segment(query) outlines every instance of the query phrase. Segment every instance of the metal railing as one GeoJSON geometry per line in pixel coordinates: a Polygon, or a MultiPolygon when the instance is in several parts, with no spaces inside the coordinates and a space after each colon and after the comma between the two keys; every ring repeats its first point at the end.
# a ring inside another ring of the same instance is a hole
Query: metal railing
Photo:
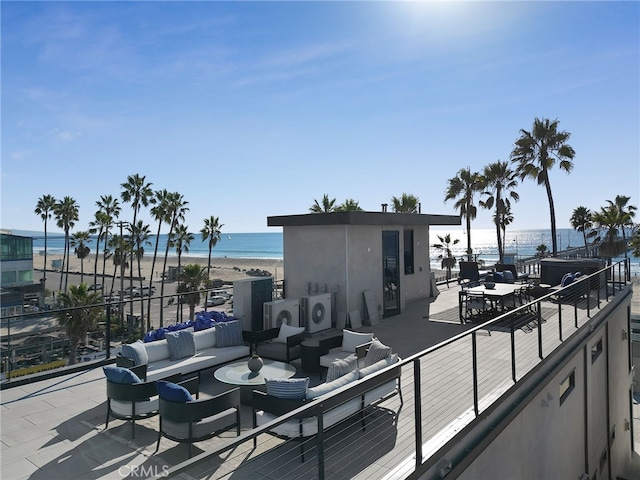
{"type": "MultiPolygon", "coordinates": [[[[60,326],[56,318],[59,313],[87,308],[82,306],[71,308],[55,308],[0,317],[0,328],[2,339],[0,347],[1,369],[4,379],[8,381],[23,375],[33,375],[41,371],[46,373],[47,378],[51,377],[53,370],[59,370],[60,374],[69,373],[65,365],[60,365],[60,360],[69,357],[69,343],[63,333],[65,329],[60,326]]],[[[103,315],[94,329],[87,333],[89,341],[82,344],[74,370],[92,368],[112,359],[115,350],[120,343],[143,337],[147,330],[140,315],[129,315],[130,305],[142,302],[155,301],[156,311],[151,311],[149,315],[157,315],[157,308],[170,308],[172,313],[166,316],[166,326],[188,320],[188,315],[184,312],[180,316],[180,311],[189,308],[187,304],[175,299],[178,295],[174,293],[162,296],[158,295],[144,296],[140,298],[126,298],[103,301],[92,306],[103,308],[103,315]]],[[[221,289],[217,287],[200,291],[202,303],[210,292],[221,289]]],[[[196,306],[196,312],[211,308],[196,306]]],[[[7,388],[4,381],[2,388],[7,388]]]]}

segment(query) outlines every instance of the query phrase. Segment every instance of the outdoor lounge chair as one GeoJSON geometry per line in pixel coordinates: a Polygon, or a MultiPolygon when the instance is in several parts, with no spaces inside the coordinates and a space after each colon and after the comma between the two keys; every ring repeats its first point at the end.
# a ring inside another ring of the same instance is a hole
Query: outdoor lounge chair
{"type": "Polygon", "coordinates": [[[508,283],[526,283],[528,279],[528,274],[524,273],[519,273],[516,268],[515,264],[505,264],[495,263],[495,272],[502,272],[509,271],[513,276],[513,282],[509,281],[508,283]]]}
{"type": "Polygon", "coordinates": [[[301,332],[295,333],[296,328],[283,324],[284,326],[263,330],[255,333],[253,337],[256,353],[262,357],[287,363],[292,361],[301,357],[301,343],[304,341],[306,333],[302,327],[301,332]],[[291,333],[286,333],[285,330],[291,333]]]}
{"type": "Polygon", "coordinates": [[[479,267],[477,262],[463,261],[459,261],[459,269],[458,282],[463,289],[479,285],[480,279],[479,267]]]}
{"type": "MultiPolygon", "coordinates": [[[[170,397],[165,394],[163,388],[159,387],[160,394],[159,401],[159,408],[160,420],[157,444],[155,452],[159,449],[160,441],[163,436],[171,440],[181,443],[188,443],[189,449],[189,459],[192,455],[192,443],[206,440],[234,427],[238,436],[240,435],[241,422],[240,405],[240,391],[238,387],[208,398],[188,400],[175,398],[175,393],[170,397]]],[[[195,377],[179,384],[191,394],[199,394],[199,379],[195,377]]],[[[176,385],[170,385],[172,391],[176,392],[176,385]]]]}
{"type": "MultiPolygon", "coordinates": [[[[135,383],[122,383],[106,379],[107,385],[107,415],[105,425],[105,431],[108,427],[109,421],[111,417],[131,422],[131,431],[132,439],[135,438],[135,421],[153,416],[158,414],[158,395],[156,385],[154,381],[145,382],[147,365],[144,364],[139,366],[129,368],[129,370],[142,381],[135,383]]],[[[169,381],[180,381],[180,373],[169,377],[169,381]]]]}

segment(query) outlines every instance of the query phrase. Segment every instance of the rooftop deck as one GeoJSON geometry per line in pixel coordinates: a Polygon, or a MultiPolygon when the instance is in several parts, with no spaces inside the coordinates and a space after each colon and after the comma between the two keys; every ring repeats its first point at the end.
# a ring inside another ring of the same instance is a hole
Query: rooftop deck
{"type": "MultiPolygon", "coordinates": [[[[572,305],[559,305],[547,299],[541,302],[542,328],[531,322],[516,325],[513,335],[516,346],[515,371],[512,362],[511,329],[505,324],[478,330],[476,334],[447,345],[419,360],[418,372],[410,362],[403,368],[402,389],[404,403],[397,395],[368,411],[366,432],[362,434],[359,418],[334,427],[325,438],[325,478],[404,478],[415,466],[415,428],[422,428],[422,450],[424,459],[476,417],[476,407],[481,411],[509,388],[540,362],[540,344],[544,357],[560,344],[560,331],[564,340],[589,320],[586,299],[577,309],[572,305]],[[473,337],[475,342],[478,377],[477,392],[473,392],[473,337]],[[421,425],[416,425],[416,391],[420,391],[421,425]]],[[[158,454],[153,455],[157,439],[158,417],[136,422],[136,437],[132,441],[130,426],[122,421],[111,419],[109,429],[104,429],[106,414],[105,382],[101,367],[4,390],[1,394],[1,474],[4,479],[109,479],[165,476],[169,469],[188,459],[187,447],[162,438],[158,454]]],[[[259,435],[256,449],[251,440],[251,409],[243,406],[242,427],[244,442],[237,444],[234,431],[194,445],[194,456],[203,458],[183,471],[190,478],[310,478],[318,475],[318,462],[313,440],[309,440],[307,460],[303,464],[299,458],[299,443],[285,441],[266,434],[259,435]],[[219,454],[210,453],[231,442],[234,447],[219,454]]],[[[457,312],[459,287],[453,281],[449,287],[441,285],[441,294],[430,303],[420,302],[410,303],[402,314],[382,320],[378,325],[362,329],[372,331],[404,359],[476,327],[473,323],[460,325],[457,312]]],[[[214,394],[227,387],[213,379],[212,370],[203,374],[202,393],[214,394]]],[[[597,295],[593,292],[587,304],[592,314],[596,309],[597,295]]],[[[640,313],[637,297],[633,302],[633,313],[640,313]]],[[[604,289],[600,288],[600,302],[606,303],[604,289]]],[[[319,376],[311,376],[312,385],[320,382],[319,376]]],[[[298,368],[298,376],[308,376],[298,368]]]]}

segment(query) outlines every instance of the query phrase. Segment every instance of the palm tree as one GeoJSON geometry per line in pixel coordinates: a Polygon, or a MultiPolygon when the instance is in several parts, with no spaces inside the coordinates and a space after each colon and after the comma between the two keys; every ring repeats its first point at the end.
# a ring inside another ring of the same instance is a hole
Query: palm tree
{"type": "Polygon", "coordinates": [[[204,267],[197,264],[188,264],[179,272],[179,284],[177,288],[176,293],[183,298],[185,302],[189,305],[189,321],[194,319],[195,308],[200,302],[200,291],[208,281],[208,275],[204,267]]]}
{"type": "MultiPolygon", "coordinates": [[[[121,184],[122,189],[121,196],[123,202],[130,203],[133,210],[133,219],[131,223],[132,227],[136,225],[137,215],[142,206],[148,206],[153,194],[151,187],[152,183],[146,183],[146,176],[142,176],[135,174],[127,176],[127,182],[121,184]]],[[[130,289],[133,289],[133,268],[130,269],[130,289]]],[[[130,314],[133,315],[133,301],[130,304],[130,314]]],[[[140,259],[138,259],[138,269],[140,269],[140,259]]],[[[133,248],[135,242],[131,242],[131,248],[133,248]]],[[[133,255],[133,251],[130,253],[133,255]]]]}
{"type": "MultiPolygon", "coordinates": [[[[173,232],[179,222],[184,221],[184,215],[190,209],[186,206],[188,202],[184,200],[183,196],[177,192],[167,194],[166,203],[166,218],[168,218],[170,227],[168,235],[168,240],[166,246],[162,273],[161,292],[161,297],[164,297],[164,289],[166,273],[166,265],[173,232]]],[[[160,309],[160,327],[163,327],[163,309],[160,309]]]]}
{"type": "Polygon", "coordinates": [[[626,220],[625,215],[614,205],[611,204],[601,208],[599,212],[595,212],[592,216],[593,223],[603,232],[604,236],[598,236],[593,243],[599,243],[599,254],[607,259],[608,266],[610,265],[613,258],[618,256],[627,251],[627,247],[618,233],[618,229],[626,220]]]}
{"type": "Polygon", "coordinates": [[[515,173],[509,167],[507,162],[497,161],[486,166],[483,171],[483,183],[485,190],[481,193],[487,196],[486,200],[478,202],[482,207],[490,210],[495,206],[494,222],[496,226],[499,258],[499,263],[503,263],[504,255],[504,249],[501,234],[501,223],[505,214],[510,211],[511,204],[511,200],[518,201],[519,197],[518,193],[513,190],[518,184],[515,173]]]}
{"type": "Polygon", "coordinates": [[[329,199],[328,194],[323,194],[322,204],[319,203],[318,200],[314,200],[314,204],[308,209],[312,213],[330,213],[336,211],[335,203],[337,199],[329,199]]]}
{"type": "MultiPolygon", "coordinates": [[[[125,270],[130,266],[128,261],[130,249],[129,241],[123,236],[115,234],[111,236],[111,237],[108,243],[112,253],[112,260],[114,267],[114,272],[110,291],[113,292],[116,275],[118,268],[120,269],[121,286],[123,282],[125,270]]],[[[119,298],[118,317],[119,315],[120,328],[123,329],[124,325],[124,317],[123,304],[122,302],[124,293],[121,287],[119,298]]]]}
{"type": "Polygon", "coordinates": [[[100,251],[99,245],[101,239],[104,240],[105,247],[103,251],[102,273],[103,283],[102,292],[104,295],[104,280],[106,268],[106,260],[109,255],[108,244],[109,236],[109,232],[115,221],[119,216],[121,211],[119,200],[111,195],[102,195],[99,200],[95,203],[98,209],[94,216],[96,220],[89,225],[94,228],[98,234],[95,263],[94,268],[94,283],[96,283],[96,277],[98,254],[100,251]]]}
{"type": "Polygon", "coordinates": [[[79,343],[84,342],[88,331],[94,327],[100,319],[102,315],[103,309],[101,305],[102,299],[98,292],[89,292],[86,285],[82,283],[79,285],[70,285],[68,294],[67,292],[61,293],[58,298],[61,306],[64,310],[58,310],[56,316],[61,326],[64,327],[70,344],[69,365],[76,364],[77,350],[79,343]]]}
{"type": "Polygon", "coordinates": [[[84,263],[84,259],[90,254],[90,249],[87,245],[91,240],[89,231],[78,231],[80,232],[75,232],[71,238],[70,246],[75,248],[74,252],[81,261],[81,283],[84,283],[84,269],[83,265],[84,263]]]}
{"type": "MultiPolygon", "coordinates": [[[[155,192],[153,197],[150,199],[150,203],[154,205],[150,210],[150,212],[154,220],[158,223],[156,236],[155,240],[154,251],[151,268],[151,272],[149,282],[149,289],[151,292],[153,285],[153,278],[159,245],[160,236],[162,224],[165,223],[169,224],[171,221],[171,217],[169,211],[168,212],[170,195],[166,188],[155,192]]],[[[151,306],[151,295],[148,300],[148,307],[146,310],[150,312],[151,306]]]]}
{"type": "Polygon", "coordinates": [[[394,212],[399,213],[418,213],[418,208],[419,200],[415,195],[403,193],[400,198],[392,197],[392,204],[394,212]]]}
{"type": "MultiPolygon", "coordinates": [[[[144,317],[145,319],[144,309],[143,282],[141,266],[141,261],[144,255],[144,246],[149,245],[150,229],[149,225],[144,224],[142,220],[138,220],[137,224],[131,226],[132,245],[134,256],[137,262],[139,283],[141,295],[140,294],[141,317],[141,328],[144,329],[144,317]]],[[[150,324],[150,319],[147,315],[147,331],[151,331],[150,324]]],[[[151,287],[149,290],[149,298],[151,298],[151,287]]]]}
{"type": "Polygon", "coordinates": [[[632,233],[630,237],[629,246],[631,249],[633,256],[640,257],[640,225],[634,225],[632,233]]]}
{"type": "Polygon", "coordinates": [[[570,224],[575,230],[582,233],[584,242],[585,252],[585,256],[589,256],[587,237],[592,235],[591,233],[587,234],[587,232],[591,230],[593,226],[592,219],[592,213],[587,207],[579,206],[574,209],[570,218],[570,224]]]}
{"type": "Polygon", "coordinates": [[[461,241],[458,239],[451,240],[451,235],[447,233],[444,237],[437,235],[438,239],[441,243],[433,244],[432,247],[444,252],[437,257],[441,260],[441,268],[446,269],[446,277],[448,281],[451,277],[451,271],[456,263],[456,259],[452,252],[452,247],[461,241]]]}
{"type": "Polygon", "coordinates": [[[200,231],[203,243],[208,239],[208,252],[207,275],[208,280],[210,277],[211,260],[212,250],[220,239],[221,235],[221,229],[224,225],[219,223],[219,218],[212,215],[208,218],[204,218],[204,227],[200,231]]]}
{"type": "Polygon", "coordinates": [[[449,200],[457,199],[453,207],[459,211],[461,217],[465,218],[466,222],[467,242],[467,259],[472,262],[471,221],[477,217],[477,208],[474,203],[475,194],[483,190],[482,177],[478,172],[472,172],[468,166],[466,169],[460,169],[457,176],[448,180],[448,185],[445,196],[445,202],[449,200]]]}
{"type": "MultiPolygon", "coordinates": [[[[108,218],[104,212],[100,211],[96,211],[94,214],[94,220],[89,222],[89,233],[97,237],[96,253],[94,261],[93,283],[97,285],[97,270],[98,260],[100,249],[100,241],[104,238],[104,234],[105,228],[108,222],[108,218]]],[[[105,241],[106,244],[106,238],[105,241]]]]}
{"type": "MultiPolygon", "coordinates": [[[[172,247],[175,247],[178,259],[178,274],[179,276],[182,270],[181,265],[181,257],[183,252],[188,254],[190,244],[194,237],[194,235],[188,232],[188,226],[181,224],[176,226],[175,230],[169,238],[169,242],[172,247]]],[[[182,313],[181,302],[178,300],[177,307],[177,313],[176,318],[181,317],[182,313]]],[[[180,296],[178,296],[179,300],[180,296]]]]}
{"type": "Polygon", "coordinates": [[[335,208],[336,213],[337,212],[356,211],[363,211],[363,209],[359,206],[359,202],[355,201],[354,199],[348,198],[341,204],[335,208]]]}
{"type": "Polygon", "coordinates": [[[517,164],[516,172],[522,180],[528,177],[536,180],[539,185],[544,185],[549,203],[551,227],[552,249],[553,256],[557,256],[557,243],[555,210],[549,177],[549,172],[557,160],[560,169],[570,173],[574,166],[572,161],[575,155],[574,149],[566,143],[570,137],[570,133],[565,131],[558,131],[559,120],[540,119],[535,118],[531,132],[520,129],[521,136],[516,140],[514,149],[511,154],[511,161],[517,164]]]}
{"type": "MultiPolygon", "coordinates": [[[[65,196],[61,201],[57,202],[54,208],[54,213],[57,221],[56,223],[58,227],[63,229],[65,233],[63,263],[64,265],[66,260],[65,273],[64,277],[65,281],[64,293],[67,289],[69,268],[70,238],[69,231],[79,219],[79,207],[74,199],[69,196],[65,196]]],[[[59,289],[62,290],[63,275],[61,275],[59,289]]]]}
{"type": "Polygon", "coordinates": [[[56,203],[56,199],[51,195],[46,194],[39,198],[34,213],[40,216],[44,223],[44,252],[43,285],[44,289],[46,286],[47,258],[47,248],[48,234],[47,230],[48,220],[51,218],[55,208],[56,203]]]}
{"type": "MultiPolygon", "coordinates": [[[[618,210],[621,216],[621,224],[619,225],[622,232],[622,238],[625,245],[627,245],[626,238],[626,230],[633,227],[633,221],[637,207],[628,204],[630,197],[622,195],[617,195],[614,201],[606,200],[611,206],[615,206],[618,210]]],[[[628,254],[625,248],[625,259],[627,258],[628,254]]]]}
{"type": "Polygon", "coordinates": [[[495,212],[493,216],[494,221],[498,224],[502,233],[502,245],[506,250],[506,227],[512,223],[514,219],[511,209],[511,205],[505,205],[505,209],[499,214],[495,212]]]}

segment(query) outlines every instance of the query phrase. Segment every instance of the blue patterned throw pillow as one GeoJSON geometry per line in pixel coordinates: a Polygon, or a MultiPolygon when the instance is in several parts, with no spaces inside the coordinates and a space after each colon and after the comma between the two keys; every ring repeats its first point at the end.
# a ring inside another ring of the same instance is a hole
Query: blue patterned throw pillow
{"type": "Polygon", "coordinates": [[[242,323],[237,320],[234,321],[217,323],[215,327],[216,331],[216,347],[224,347],[240,345],[244,344],[242,333],[242,323]]]}
{"type": "Polygon", "coordinates": [[[195,340],[193,333],[193,329],[185,329],[166,333],[166,338],[169,350],[171,360],[176,360],[195,355],[196,351],[195,340]]]}
{"type": "Polygon", "coordinates": [[[140,340],[133,343],[122,345],[121,351],[122,355],[134,361],[135,366],[149,363],[148,362],[148,355],[144,343],[140,340]]]}
{"type": "Polygon", "coordinates": [[[265,379],[266,391],[267,394],[278,398],[289,399],[301,399],[305,398],[309,382],[309,377],[304,378],[282,379],[265,379]]]}

